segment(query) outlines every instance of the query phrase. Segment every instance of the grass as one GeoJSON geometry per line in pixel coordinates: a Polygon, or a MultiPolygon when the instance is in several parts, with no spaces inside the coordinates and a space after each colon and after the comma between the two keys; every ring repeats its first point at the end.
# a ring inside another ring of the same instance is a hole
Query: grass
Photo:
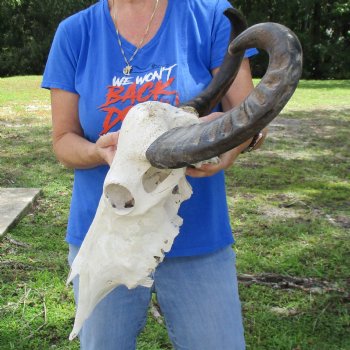
{"type": "MultiPolygon", "coordinates": [[[[271,272],[282,275],[316,278],[327,281],[339,289],[349,290],[350,262],[349,234],[350,222],[350,138],[350,81],[302,81],[292,100],[270,127],[270,134],[262,150],[242,156],[227,173],[228,200],[236,241],[238,273],[257,274],[271,272]]],[[[8,235],[0,244],[0,349],[79,349],[78,341],[67,341],[74,317],[74,303],[71,289],[64,286],[68,271],[66,262],[67,248],[64,239],[73,177],[72,172],[59,165],[52,153],[50,142],[50,126],[49,93],[39,88],[40,77],[29,76],[0,79],[0,187],[41,187],[43,194],[33,209],[8,235]]],[[[349,299],[336,292],[313,293],[294,289],[280,289],[254,284],[249,286],[241,284],[240,289],[248,349],[260,350],[350,350],[350,316],[349,299]]],[[[147,325],[138,342],[138,350],[162,350],[171,349],[165,328],[150,315],[147,325]]]]}

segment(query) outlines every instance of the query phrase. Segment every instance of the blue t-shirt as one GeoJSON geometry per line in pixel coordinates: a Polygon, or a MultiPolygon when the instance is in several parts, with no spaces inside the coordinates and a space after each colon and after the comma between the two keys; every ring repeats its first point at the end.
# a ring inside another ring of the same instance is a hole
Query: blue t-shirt
{"type": "MultiPolygon", "coordinates": [[[[115,27],[109,11],[107,0],[101,0],[93,6],[66,19],[58,27],[51,49],[44,74],[42,88],[59,88],[79,95],[79,119],[86,139],[94,143],[101,134],[118,130],[128,110],[135,104],[150,100],[156,100],[176,105],[191,99],[205,88],[212,79],[211,70],[220,66],[227,48],[230,29],[229,21],[223,15],[223,11],[231,5],[225,0],[169,0],[164,19],[156,35],[144,46],[138,52],[132,62],[133,69],[131,75],[125,77],[122,72],[125,64],[118,42],[115,27]]],[[[179,213],[184,222],[168,256],[185,256],[209,253],[234,242],[230,228],[223,171],[213,176],[205,178],[188,178],[193,188],[193,196],[181,205],[179,213]]],[[[108,166],[101,166],[89,169],[75,169],[73,191],[66,239],[70,244],[81,245],[96,212],[108,166]]],[[[126,57],[130,58],[135,50],[134,46],[121,37],[121,41],[126,57]]],[[[246,57],[255,54],[256,50],[247,50],[246,57]]]]}

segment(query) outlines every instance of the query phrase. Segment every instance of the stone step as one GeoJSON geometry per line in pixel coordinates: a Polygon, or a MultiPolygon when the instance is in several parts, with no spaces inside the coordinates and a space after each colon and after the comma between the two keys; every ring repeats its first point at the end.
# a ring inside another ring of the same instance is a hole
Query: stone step
{"type": "Polygon", "coordinates": [[[41,189],[35,188],[0,188],[0,239],[5,235],[8,230],[12,227],[29,211],[37,197],[41,194],[41,189]]]}

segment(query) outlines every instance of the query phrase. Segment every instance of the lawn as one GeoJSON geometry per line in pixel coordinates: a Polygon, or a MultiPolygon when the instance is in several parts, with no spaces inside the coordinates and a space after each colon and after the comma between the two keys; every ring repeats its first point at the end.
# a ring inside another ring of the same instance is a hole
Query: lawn
{"type": "MultiPolygon", "coordinates": [[[[262,150],[243,155],[227,173],[227,192],[233,230],[236,240],[237,263],[241,281],[240,288],[248,350],[350,350],[350,244],[349,240],[350,216],[350,81],[302,81],[292,100],[270,127],[269,136],[262,150]]],[[[64,239],[73,177],[72,172],[57,164],[50,145],[50,109],[48,92],[40,89],[40,77],[29,76],[0,79],[0,187],[40,187],[44,191],[31,212],[0,242],[0,349],[79,349],[78,341],[69,342],[68,338],[74,318],[74,304],[71,288],[64,285],[68,270],[66,262],[67,248],[64,239]]],[[[154,316],[150,315],[147,325],[138,342],[138,350],[160,350],[171,349],[165,328],[154,316]]]]}

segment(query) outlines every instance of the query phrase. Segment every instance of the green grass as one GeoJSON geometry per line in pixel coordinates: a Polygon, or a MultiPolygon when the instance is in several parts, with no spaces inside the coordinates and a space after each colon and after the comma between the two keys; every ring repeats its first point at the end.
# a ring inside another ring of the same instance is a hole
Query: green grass
{"type": "MultiPolygon", "coordinates": [[[[242,156],[227,173],[228,200],[236,244],[238,272],[253,274],[268,272],[299,277],[313,277],[333,283],[340,289],[349,290],[350,262],[349,234],[350,222],[350,115],[350,81],[302,81],[292,100],[270,127],[270,134],[263,148],[259,151],[242,156]]],[[[29,215],[9,232],[8,236],[29,246],[20,246],[5,238],[0,243],[0,349],[79,349],[78,341],[67,341],[74,317],[74,304],[71,288],[64,285],[68,270],[66,262],[67,248],[64,239],[73,177],[71,172],[58,164],[51,150],[50,138],[51,130],[48,92],[39,88],[40,78],[31,76],[0,79],[0,187],[41,187],[43,194],[29,215]]],[[[248,349],[260,350],[350,350],[350,316],[349,299],[337,292],[310,293],[299,290],[283,290],[254,284],[240,287],[248,349]]],[[[146,327],[139,340],[138,350],[162,350],[171,349],[165,328],[150,316],[146,327]]]]}

